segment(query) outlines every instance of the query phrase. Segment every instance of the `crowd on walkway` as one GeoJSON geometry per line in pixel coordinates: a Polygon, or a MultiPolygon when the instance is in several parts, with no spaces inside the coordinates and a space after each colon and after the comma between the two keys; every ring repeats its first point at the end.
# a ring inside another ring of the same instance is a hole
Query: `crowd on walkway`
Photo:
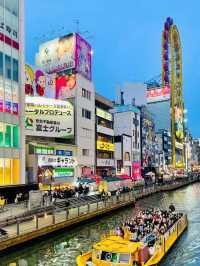
{"type": "Polygon", "coordinates": [[[78,184],[80,185],[73,187],[75,188],[69,187],[67,187],[63,189],[57,189],[45,191],[43,195],[43,200],[44,206],[46,202],[49,201],[53,203],[56,203],[57,199],[67,199],[75,196],[75,197],[79,198],[80,196],[84,196],[88,195],[89,191],[89,187],[90,186],[86,185],[78,184]]]}
{"type": "Polygon", "coordinates": [[[123,237],[124,235],[125,230],[128,229],[128,231],[132,233],[132,235],[131,240],[134,241],[138,242],[139,241],[143,241],[148,235],[152,234],[156,237],[155,238],[159,236],[161,234],[165,234],[183,214],[175,212],[175,208],[173,204],[169,205],[169,210],[163,210],[152,208],[140,211],[135,217],[131,218],[126,221],[125,222],[121,228],[120,226],[117,230],[117,234],[123,237]]]}

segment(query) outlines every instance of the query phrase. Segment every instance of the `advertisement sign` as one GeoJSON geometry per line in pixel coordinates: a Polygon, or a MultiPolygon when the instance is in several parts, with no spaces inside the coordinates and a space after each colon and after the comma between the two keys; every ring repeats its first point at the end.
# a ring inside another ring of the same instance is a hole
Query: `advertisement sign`
{"type": "Polygon", "coordinates": [[[141,178],[141,167],[139,162],[135,162],[133,163],[132,164],[132,177],[136,180],[141,178]]]}
{"type": "Polygon", "coordinates": [[[25,67],[25,95],[30,96],[37,96],[50,98],[55,99],[65,99],[75,97],[76,75],[74,74],[65,74],[59,75],[55,73],[51,74],[48,74],[41,70],[26,64],[25,67]]]}
{"type": "Polygon", "coordinates": [[[4,106],[4,91],[3,80],[4,79],[0,78],[0,112],[3,112],[4,106]]]}
{"type": "Polygon", "coordinates": [[[12,92],[11,85],[11,81],[6,80],[5,83],[5,112],[10,113],[12,112],[12,92]]]}
{"type": "Polygon", "coordinates": [[[70,102],[45,98],[43,97],[36,97],[26,96],[25,115],[25,124],[26,134],[33,136],[42,136],[58,138],[74,138],[74,107],[70,102]]]}
{"type": "Polygon", "coordinates": [[[66,99],[70,98],[75,97],[75,93],[76,79],[76,75],[74,74],[66,74],[64,75],[58,76],[56,77],[55,86],[55,98],[58,99],[66,99]]]}
{"type": "Polygon", "coordinates": [[[41,45],[40,45],[38,54],[36,56],[36,64],[45,72],[50,74],[51,73],[55,73],[60,72],[64,70],[75,68],[75,44],[76,40],[74,34],[71,34],[64,36],[47,42],[41,45]]]}
{"type": "Polygon", "coordinates": [[[88,42],[87,42],[78,34],[76,34],[76,56],[75,54],[76,62],[76,71],[81,74],[86,78],[90,80],[91,80],[91,47],[88,42]]]}
{"type": "Polygon", "coordinates": [[[115,150],[115,145],[114,144],[100,141],[97,141],[97,150],[100,150],[113,151],[115,150]]]}
{"type": "Polygon", "coordinates": [[[12,85],[12,104],[13,114],[16,114],[16,116],[19,112],[19,108],[18,101],[19,103],[18,94],[18,85],[13,82],[12,85]]]}
{"type": "Polygon", "coordinates": [[[38,155],[38,166],[42,167],[45,166],[51,166],[55,168],[57,167],[70,168],[74,168],[76,165],[76,160],[72,157],[68,157],[52,155],[38,155]]]}
{"type": "Polygon", "coordinates": [[[107,120],[112,121],[113,119],[112,114],[110,114],[110,113],[103,110],[99,108],[96,108],[96,115],[107,120]]]}
{"type": "Polygon", "coordinates": [[[166,86],[162,88],[158,87],[159,88],[152,88],[152,89],[147,91],[147,101],[148,103],[153,102],[163,101],[171,99],[170,98],[170,87],[166,86]]]}
{"type": "Polygon", "coordinates": [[[74,169],[72,168],[55,168],[53,172],[53,174],[54,178],[58,178],[69,177],[73,177],[74,175],[74,169]]]}
{"type": "Polygon", "coordinates": [[[37,66],[43,70],[44,72],[49,74],[54,73],[59,73],[71,69],[75,70],[86,78],[91,80],[91,47],[87,41],[82,38],[79,34],[75,33],[74,34],[70,34],[50,41],[42,44],[39,48],[39,52],[36,56],[36,62],[37,66]]]}

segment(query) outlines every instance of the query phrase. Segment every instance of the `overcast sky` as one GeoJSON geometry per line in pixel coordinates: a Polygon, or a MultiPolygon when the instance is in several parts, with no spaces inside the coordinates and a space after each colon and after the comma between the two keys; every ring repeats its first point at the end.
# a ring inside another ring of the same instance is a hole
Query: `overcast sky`
{"type": "Polygon", "coordinates": [[[112,99],[114,98],[115,88],[117,84],[121,84],[127,81],[132,82],[138,81],[143,82],[148,80],[161,73],[161,33],[166,17],[171,16],[178,27],[182,43],[183,57],[183,79],[185,103],[188,110],[188,126],[195,137],[200,136],[200,88],[199,84],[200,78],[200,54],[199,50],[200,44],[200,0],[169,0],[165,1],[157,0],[126,0],[122,1],[116,0],[78,0],[74,1],[64,0],[25,0],[26,4],[25,10],[26,52],[26,61],[34,65],[34,56],[40,43],[58,36],[77,30],[76,19],[80,21],[79,28],[80,32],[87,32],[83,36],[87,37],[92,46],[94,51],[93,62],[93,79],[98,92],[112,99]]]}

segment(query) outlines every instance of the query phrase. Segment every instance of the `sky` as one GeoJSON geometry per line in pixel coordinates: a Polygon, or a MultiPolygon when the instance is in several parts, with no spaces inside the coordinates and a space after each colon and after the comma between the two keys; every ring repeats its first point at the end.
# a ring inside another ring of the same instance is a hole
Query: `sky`
{"type": "Polygon", "coordinates": [[[199,86],[200,78],[200,54],[199,50],[200,44],[200,17],[199,13],[200,7],[200,0],[169,0],[165,1],[157,0],[126,0],[122,1],[116,0],[78,0],[74,1],[64,0],[25,0],[25,29],[26,63],[34,64],[35,53],[37,52],[39,44],[46,41],[65,34],[79,30],[92,46],[94,51],[93,58],[93,79],[97,92],[113,100],[114,98],[116,86],[125,82],[144,82],[160,74],[161,72],[161,34],[164,22],[167,16],[172,17],[179,30],[182,45],[183,61],[183,90],[186,107],[188,111],[187,116],[188,122],[187,124],[194,137],[200,137],[200,90],[199,86]],[[77,25],[76,20],[79,20],[79,28],[77,25]]]}

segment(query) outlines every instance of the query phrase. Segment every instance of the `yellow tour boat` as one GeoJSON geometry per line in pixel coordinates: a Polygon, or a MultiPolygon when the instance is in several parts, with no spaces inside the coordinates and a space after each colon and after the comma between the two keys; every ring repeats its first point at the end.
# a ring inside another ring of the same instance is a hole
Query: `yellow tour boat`
{"type": "Polygon", "coordinates": [[[131,239],[131,232],[126,230],[123,236],[118,236],[112,232],[105,236],[103,236],[101,241],[93,245],[92,250],[77,257],[77,265],[80,266],[145,266],[149,266],[158,265],[175,242],[180,236],[187,227],[188,223],[187,216],[186,214],[182,214],[177,221],[172,225],[168,231],[163,234],[159,234],[154,241],[153,245],[148,245],[148,236],[145,241],[135,242],[131,239]]]}

